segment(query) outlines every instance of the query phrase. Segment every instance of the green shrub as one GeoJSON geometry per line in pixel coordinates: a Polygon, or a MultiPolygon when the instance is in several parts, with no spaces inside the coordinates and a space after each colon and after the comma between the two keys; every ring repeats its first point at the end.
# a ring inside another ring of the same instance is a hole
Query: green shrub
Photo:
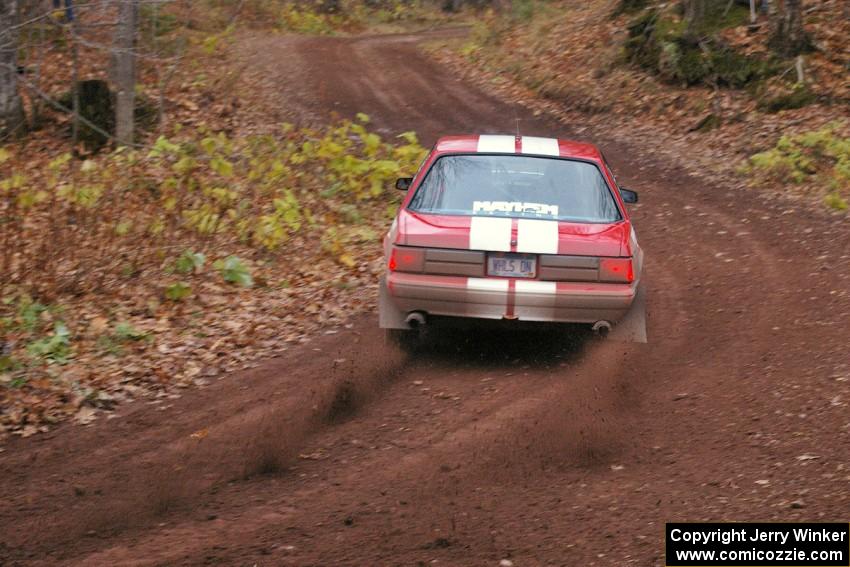
{"type": "Polygon", "coordinates": [[[149,341],[153,339],[149,333],[139,330],[127,321],[117,322],[112,332],[99,336],[96,342],[98,348],[101,352],[119,356],[124,353],[124,344],[135,342],[149,341]]]}
{"type": "Polygon", "coordinates": [[[177,260],[174,265],[175,271],[182,274],[186,274],[199,272],[203,268],[206,258],[204,254],[192,252],[191,250],[185,250],[177,260]]]}
{"type": "Polygon", "coordinates": [[[291,3],[285,6],[280,15],[280,27],[288,31],[310,35],[331,35],[344,26],[350,23],[346,15],[337,13],[323,13],[291,3]]]}
{"type": "Polygon", "coordinates": [[[838,210],[845,210],[847,204],[844,196],[850,187],[850,138],[843,134],[845,126],[842,122],[835,122],[815,131],[806,132],[801,134],[781,137],[774,148],[751,156],[742,171],[758,178],[763,178],[781,182],[789,180],[795,183],[812,183],[829,191],[825,203],[838,210]]]}
{"type": "MultiPolygon", "coordinates": [[[[659,39],[660,34],[655,33],[661,14],[658,10],[648,10],[632,21],[627,26],[627,37],[623,47],[626,60],[634,63],[647,70],[655,71],[659,69],[659,62],[664,41],[659,39]]],[[[667,50],[677,49],[675,44],[667,50]]],[[[675,62],[676,56],[668,57],[675,62]]]]}
{"type": "MultiPolygon", "coordinates": [[[[200,251],[229,247],[244,257],[253,252],[273,255],[285,250],[294,236],[317,239],[327,225],[384,223],[385,210],[396,205],[401,195],[390,189],[396,178],[415,173],[426,153],[411,131],[387,141],[367,128],[369,117],[361,114],[356,121],[340,121],[321,128],[298,128],[285,124],[275,135],[257,135],[238,138],[200,128],[157,139],[147,152],[123,149],[75,164],[67,153],[39,165],[39,175],[17,170],[0,179],[0,199],[13,204],[20,222],[0,223],[0,240],[13,244],[11,273],[24,274],[9,282],[43,296],[62,292],[48,287],[70,281],[81,292],[109,293],[125,283],[128,277],[138,277],[160,270],[165,260],[169,271],[187,276],[200,271],[208,261],[200,251]],[[57,242],[62,242],[61,252],[38,256],[38,250],[54,250],[57,242]],[[175,249],[178,256],[167,261],[175,249]]],[[[0,315],[13,314],[31,328],[47,308],[29,299],[0,310],[0,315]]],[[[175,287],[170,295],[181,298],[185,295],[175,287]]]]}
{"type": "Polygon", "coordinates": [[[691,35],[681,20],[674,19],[669,13],[658,9],[648,10],[627,25],[628,36],[624,44],[624,55],[627,61],[634,63],[670,82],[682,82],[689,86],[703,84],[740,88],[774,73],[775,69],[770,62],[741,54],[710,34],[698,36],[691,35]]]}
{"type": "Polygon", "coordinates": [[[57,321],[54,325],[53,334],[47,337],[33,341],[27,345],[26,349],[28,354],[34,358],[39,358],[62,364],[66,362],[71,352],[70,345],[70,333],[66,325],[62,321],[57,321]]]}
{"type": "Polygon", "coordinates": [[[186,282],[177,282],[166,287],[165,294],[166,299],[177,302],[181,301],[191,295],[191,288],[186,282]]]}
{"type": "Polygon", "coordinates": [[[536,4],[535,0],[514,0],[511,4],[512,14],[515,19],[521,22],[528,22],[534,17],[536,9],[536,4]]]}
{"type": "Polygon", "coordinates": [[[113,336],[120,341],[139,341],[148,339],[150,337],[149,333],[139,330],[129,323],[125,321],[123,321],[116,324],[114,329],[113,336]]]}
{"type": "Polygon", "coordinates": [[[22,324],[22,328],[27,332],[32,332],[36,330],[42,313],[48,311],[49,307],[33,300],[30,297],[25,295],[19,299],[18,308],[18,316],[22,324]]]}
{"type": "Polygon", "coordinates": [[[214,267],[219,271],[223,279],[229,283],[233,283],[242,287],[253,287],[253,280],[250,271],[240,258],[234,256],[230,256],[224,259],[214,262],[214,267]]]}
{"type": "Polygon", "coordinates": [[[19,364],[16,359],[9,355],[2,354],[0,357],[0,372],[5,372],[13,370],[17,368],[19,364]]]}
{"type": "Polygon", "coordinates": [[[775,113],[786,110],[801,108],[815,102],[817,97],[808,87],[802,84],[796,84],[790,91],[759,101],[759,108],[764,111],[770,113],[775,113]]]}
{"type": "Polygon", "coordinates": [[[826,195],[824,200],[826,205],[831,208],[838,211],[848,211],[848,200],[842,197],[836,192],[832,192],[826,195]]]}

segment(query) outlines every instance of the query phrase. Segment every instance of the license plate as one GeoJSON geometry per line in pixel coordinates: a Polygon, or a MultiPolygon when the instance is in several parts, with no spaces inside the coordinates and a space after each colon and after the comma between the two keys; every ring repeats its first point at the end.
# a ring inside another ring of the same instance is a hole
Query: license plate
{"type": "Polygon", "coordinates": [[[536,257],[527,255],[509,254],[492,254],[488,256],[488,275],[505,277],[532,278],[536,277],[536,257]]]}

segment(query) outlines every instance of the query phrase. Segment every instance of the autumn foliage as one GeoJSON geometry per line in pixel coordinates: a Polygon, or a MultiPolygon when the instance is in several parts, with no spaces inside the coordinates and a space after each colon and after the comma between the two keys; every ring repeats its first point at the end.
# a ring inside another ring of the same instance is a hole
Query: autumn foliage
{"type": "MultiPolygon", "coordinates": [[[[97,358],[157,348],[156,333],[144,325],[175,311],[208,309],[209,289],[260,287],[255,293],[267,295],[269,286],[287,289],[307,265],[328,261],[338,267],[326,270],[327,275],[358,274],[379,251],[378,236],[399,198],[388,189],[396,177],[415,171],[425,152],[411,132],[389,143],[367,129],[368,117],[360,114],[357,122],[343,121],[318,130],[282,125],[278,134],[232,138],[218,131],[184,130],[170,138],[161,137],[147,150],[122,149],[78,162],[67,153],[43,162],[29,161],[26,168],[8,166],[22,162],[12,149],[3,150],[0,158],[6,171],[0,186],[5,222],[0,225],[4,281],[0,328],[4,349],[0,364],[0,392],[4,397],[0,423],[15,431],[42,421],[41,417],[10,411],[15,402],[50,384],[38,378],[66,374],[64,367],[79,357],[90,368],[77,389],[102,379],[109,362],[97,358]],[[352,251],[359,243],[371,244],[373,252],[360,255],[352,251]],[[144,305],[127,310],[128,299],[138,305],[143,297],[144,305]]],[[[51,416],[78,410],[82,400],[69,405],[58,403],[51,416]]],[[[96,388],[86,396],[101,395],[96,388]]]]}
{"type": "Polygon", "coordinates": [[[512,12],[486,14],[463,44],[440,51],[457,71],[494,85],[503,85],[508,95],[563,115],[569,124],[628,132],[633,139],[637,131],[645,131],[646,142],[682,158],[698,171],[722,172],[730,176],[743,171],[747,183],[801,194],[834,210],[845,210],[850,184],[841,174],[850,116],[850,86],[847,63],[850,52],[850,22],[847,3],[834,0],[803,2],[802,19],[795,19],[792,27],[801,26],[809,48],[789,50],[775,48],[776,26],[793,3],[771,3],[780,12],[750,12],[748,3],[713,0],[673,2],[651,0],[593,1],[578,3],[525,0],[514,2],[512,12]],[[794,142],[822,139],[827,131],[832,141],[806,147],[794,142]],[[795,162],[790,175],[782,175],[795,162]]]}

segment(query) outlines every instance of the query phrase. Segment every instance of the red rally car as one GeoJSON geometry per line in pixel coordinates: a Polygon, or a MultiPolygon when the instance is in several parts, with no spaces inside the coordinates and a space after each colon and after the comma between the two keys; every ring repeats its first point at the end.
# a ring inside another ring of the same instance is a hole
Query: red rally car
{"type": "Polygon", "coordinates": [[[464,318],[587,324],[600,334],[641,342],[646,342],[644,292],[641,282],[643,255],[625,204],[637,202],[637,194],[618,185],[600,150],[591,144],[541,137],[502,135],[447,136],[438,141],[414,178],[399,178],[395,187],[408,191],[384,241],[387,269],[380,282],[380,326],[402,336],[436,319],[449,322],[464,318]]]}

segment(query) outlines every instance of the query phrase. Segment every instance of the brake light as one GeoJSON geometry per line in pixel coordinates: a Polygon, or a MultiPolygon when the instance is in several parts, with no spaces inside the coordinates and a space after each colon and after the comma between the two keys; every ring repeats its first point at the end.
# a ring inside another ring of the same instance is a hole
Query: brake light
{"type": "Polygon", "coordinates": [[[634,271],[632,258],[602,258],[599,265],[600,275],[600,282],[632,283],[634,280],[634,271]]]}
{"type": "Polygon", "coordinates": [[[421,272],[424,270],[425,258],[425,249],[399,246],[393,246],[391,252],[388,262],[388,268],[390,271],[409,272],[421,272]]]}

